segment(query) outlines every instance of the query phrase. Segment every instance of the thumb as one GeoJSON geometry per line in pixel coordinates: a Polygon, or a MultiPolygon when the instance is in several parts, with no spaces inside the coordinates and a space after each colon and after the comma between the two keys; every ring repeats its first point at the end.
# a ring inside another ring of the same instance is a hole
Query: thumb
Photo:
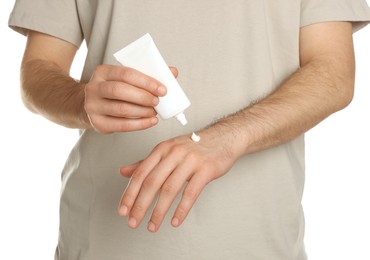
{"type": "Polygon", "coordinates": [[[140,164],[141,162],[140,160],[139,162],[126,166],[120,168],[120,172],[121,176],[126,177],[131,177],[133,173],[140,164]]]}

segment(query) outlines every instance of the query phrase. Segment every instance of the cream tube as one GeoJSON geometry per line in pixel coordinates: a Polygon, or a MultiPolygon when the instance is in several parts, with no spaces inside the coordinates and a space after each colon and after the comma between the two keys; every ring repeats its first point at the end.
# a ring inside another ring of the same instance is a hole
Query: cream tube
{"type": "Polygon", "coordinates": [[[156,79],[166,86],[167,90],[167,94],[163,97],[159,97],[160,101],[158,105],[154,108],[163,119],[168,119],[174,117],[183,125],[187,125],[187,121],[184,112],[185,109],[189,107],[191,103],[173,75],[171,71],[158,50],[150,34],[145,34],[145,35],[114,54],[114,57],[124,66],[133,68],[156,79]]]}

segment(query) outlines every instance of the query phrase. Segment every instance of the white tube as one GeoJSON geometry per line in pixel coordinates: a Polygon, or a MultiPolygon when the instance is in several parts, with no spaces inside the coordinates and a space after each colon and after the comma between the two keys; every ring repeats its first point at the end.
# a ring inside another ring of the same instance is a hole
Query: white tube
{"type": "Polygon", "coordinates": [[[130,67],[156,79],[166,86],[167,90],[167,94],[163,97],[159,97],[160,101],[158,105],[155,108],[158,114],[164,119],[175,117],[182,125],[186,125],[187,121],[183,111],[189,107],[191,103],[180,86],[158,50],[152,38],[149,34],[145,34],[145,35],[114,54],[114,57],[124,66],[130,67]]]}

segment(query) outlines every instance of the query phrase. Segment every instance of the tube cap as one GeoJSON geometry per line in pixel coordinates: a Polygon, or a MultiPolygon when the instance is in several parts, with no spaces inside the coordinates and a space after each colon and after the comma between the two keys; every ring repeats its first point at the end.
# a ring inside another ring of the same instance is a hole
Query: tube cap
{"type": "Polygon", "coordinates": [[[175,116],[178,121],[184,126],[187,124],[187,120],[185,114],[182,112],[180,113],[175,116]]]}

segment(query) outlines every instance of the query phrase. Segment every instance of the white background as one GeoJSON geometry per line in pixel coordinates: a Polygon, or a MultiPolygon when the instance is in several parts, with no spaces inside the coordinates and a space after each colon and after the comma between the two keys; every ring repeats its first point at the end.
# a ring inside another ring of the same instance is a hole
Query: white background
{"type": "MultiPolygon", "coordinates": [[[[0,72],[1,77],[0,90],[0,175],[0,259],[52,259],[57,241],[60,182],[60,173],[70,149],[78,137],[77,130],[63,128],[27,111],[21,102],[19,92],[19,67],[25,43],[24,37],[7,28],[7,19],[15,1],[3,0],[0,3],[0,72]]],[[[370,258],[370,144],[370,26],[355,34],[355,46],[357,62],[356,93],[352,104],[346,109],[332,116],[309,132],[306,136],[307,146],[307,168],[305,193],[303,202],[306,218],[306,249],[311,260],[366,260],[370,258]]],[[[72,75],[78,78],[81,70],[82,54],[79,54],[78,62],[73,67],[72,75]]]]}

